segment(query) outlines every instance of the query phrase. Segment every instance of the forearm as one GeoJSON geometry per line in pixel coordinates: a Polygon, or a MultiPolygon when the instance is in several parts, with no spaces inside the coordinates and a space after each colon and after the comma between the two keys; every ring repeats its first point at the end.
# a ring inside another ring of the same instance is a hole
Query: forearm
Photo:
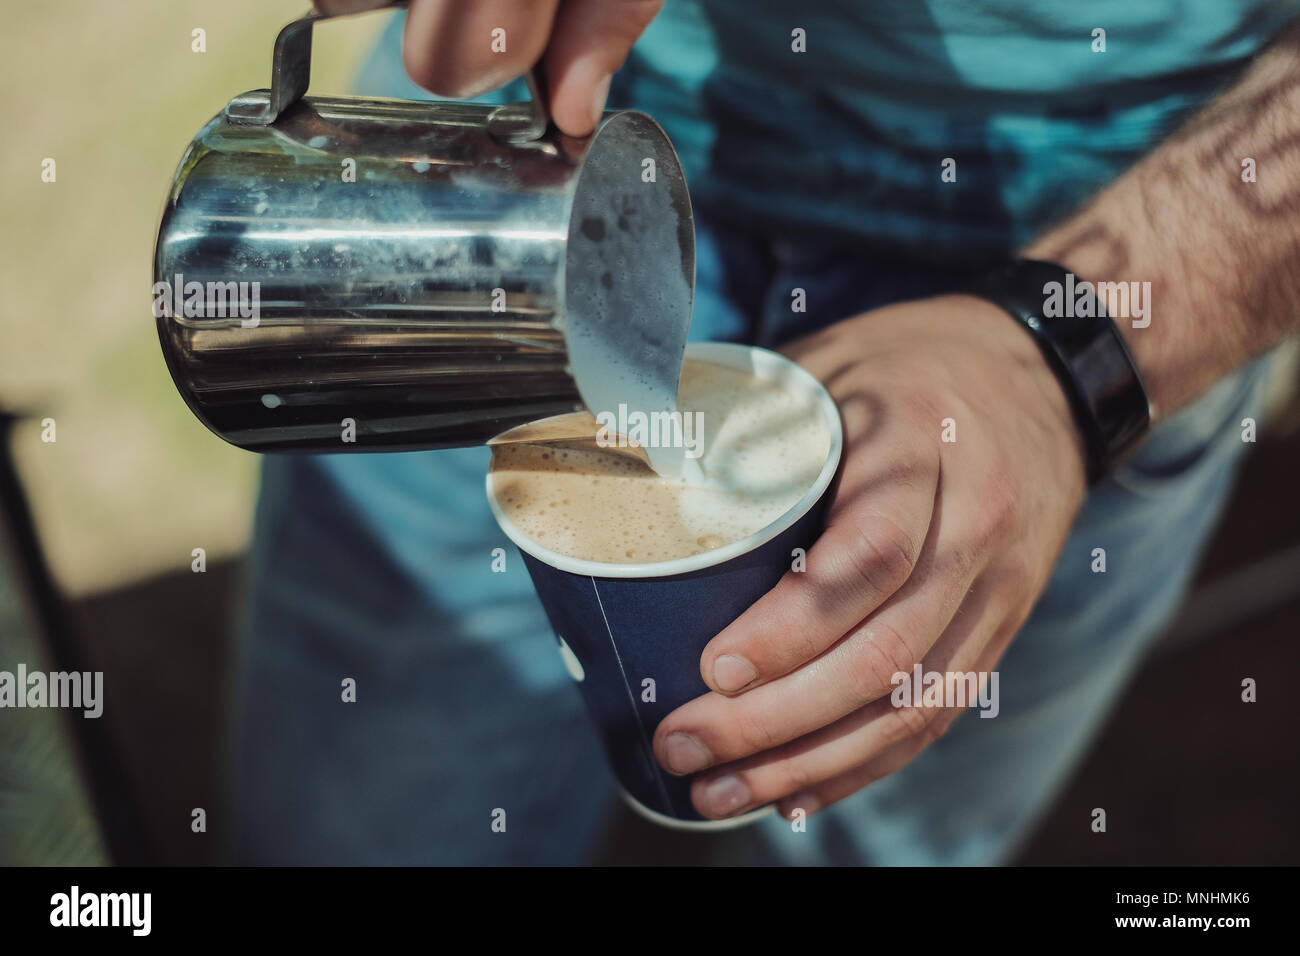
{"type": "Polygon", "coordinates": [[[1143,375],[1159,420],[1257,353],[1262,353],[1300,325],[1300,26],[1294,27],[1259,56],[1240,81],[1066,222],[1028,245],[1023,255],[1059,262],[1082,281],[1124,283],[1139,294],[1148,282],[1149,298],[1115,319],[1143,375]]]}

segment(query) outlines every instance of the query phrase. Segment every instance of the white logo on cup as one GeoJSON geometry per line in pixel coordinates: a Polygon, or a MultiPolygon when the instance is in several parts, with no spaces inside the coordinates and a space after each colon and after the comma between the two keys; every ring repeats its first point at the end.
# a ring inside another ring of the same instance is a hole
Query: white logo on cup
{"type": "Polygon", "coordinates": [[[574,681],[581,682],[585,680],[585,672],[580,661],[562,637],[557,635],[559,643],[559,651],[568,672],[574,681]]]}

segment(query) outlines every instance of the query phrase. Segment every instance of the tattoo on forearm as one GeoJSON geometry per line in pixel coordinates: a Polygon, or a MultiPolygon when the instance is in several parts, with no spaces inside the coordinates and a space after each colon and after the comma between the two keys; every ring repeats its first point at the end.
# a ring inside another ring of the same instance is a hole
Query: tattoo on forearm
{"type": "Polygon", "coordinates": [[[1195,162],[1198,169],[1207,173],[1229,168],[1233,183],[1227,194],[1240,208],[1257,218],[1277,218],[1294,214],[1300,207],[1300,133],[1292,124],[1275,124],[1272,130],[1275,138],[1265,143],[1252,142],[1271,116],[1286,116],[1288,103],[1300,92],[1300,70],[1243,97],[1227,97],[1224,102],[1208,109],[1186,126],[1174,140],[1184,142],[1209,129],[1215,129],[1212,139],[1197,152],[1195,162]],[[1246,184],[1241,181],[1241,161],[1249,155],[1259,167],[1287,170],[1292,174],[1268,178],[1268,184],[1279,186],[1270,194],[1255,183],[1246,184]]]}
{"type": "Polygon", "coordinates": [[[1095,274],[1097,278],[1116,276],[1129,265],[1129,252],[1127,239],[1113,231],[1110,225],[1103,221],[1090,221],[1085,221],[1079,228],[1062,238],[1060,242],[1051,246],[1046,254],[1054,261],[1063,261],[1079,255],[1090,254],[1095,250],[1104,250],[1106,257],[1103,264],[1096,267],[1095,274]]]}
{"type": "MultiPolygon", "coordinates": [[[[1166,140],[1165,146],[1141,166],[1138,175],[1141,211],[1147,223],[1158,222],[1168,209],[1168,189],[1197,189],[1203,174],[1228,174],[1227,188],[1210,196],[1224,195],[1254,219],[1277,219],[1300,214],[1300,130],[1276,123],[1272,140],[1262,143],[1249,141],[1258,137],[1262,118],[1284,114],[1291,99],[1300,99],[1300,70],[1247,94],[1228,94],[1198,114],[1166,140]],[[1241,161],[1249,155],[1259,168],[1288,171],[1289,175],[1269,176],[1265,184],[1241,181],[1241,161]],[[1191,146],[1191,153],[1171,148],[1179,146],[1191,146]],[[1209,139],[1197,148],[1196,141],[1204,139],[1209,139]]],[[[1131,265],[1128,238],[1117,231],[1116,224],[1096,216],[1096,206],[1083,211],[1064,237],[1051,246],[1047,254],[1059,260],[1079,255],[1099,262],[1095,271],[1097,277],[1114,277],[1131,265]]],[[[1116,208],[1112,204],[1105,212],[1112,218],[1116,208]]],[[[1300,103],[1295,111],[1300,116],[1300,103]]]]}

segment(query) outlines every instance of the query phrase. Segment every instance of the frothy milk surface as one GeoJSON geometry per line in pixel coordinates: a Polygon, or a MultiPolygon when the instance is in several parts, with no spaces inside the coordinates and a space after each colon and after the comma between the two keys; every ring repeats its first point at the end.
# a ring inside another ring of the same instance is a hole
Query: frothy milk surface
{"type": "Polygon", "coordinates": [[[761,380],[746,372],[689,358],[683,366],[678,405],[683,413],[702,412],[704,484],[689,485],[663,478],[633,458],[607,450],[521,444],[497,445],[492,452],[492,489],[503,512],[524,534],[547,549],[576,558],[607,563],[637,564],[687,557],[739,540],[777,520],[812,487],[830,452],[830,434],[817,399],[761,380]]]}

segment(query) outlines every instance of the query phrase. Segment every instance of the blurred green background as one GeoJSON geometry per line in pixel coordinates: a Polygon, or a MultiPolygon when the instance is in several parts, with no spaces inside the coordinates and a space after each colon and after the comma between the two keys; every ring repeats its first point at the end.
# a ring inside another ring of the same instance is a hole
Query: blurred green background
{"type": "MultiPolygon", "coordinates": [[[[0,340],[0,406],[29,416],[15,434],[15,451],[53,572],[65,591],[75,596],[102,591],[157,573],[189,567],[192,548],[204,547],[210,561],[238,553],[248,539],[257,458],[222,442],[195,419],[174,389],[160,354],[151,313],[152,253],[159,215],[179,157],[195,132],[237,93],[269,86],[272,44],[279,28],[308,9],[308,0],[110,0],[44,0],[40,3],[7,5],[0,49],[10,83],[0,109],[7,144],[0,157],[5,196],[0,252],[0,285],[5,291],[0,340]],[[55,419],[57,442],[42,443],[40,420],[55,419]],[[57,181],[42,182],[42,161],[55,159],[57,181]],[[206,32],[206,53],[192,51],[194,29],[206,32]]],[[[316,30],[312,91],[350,92],[359,64],[392,13],[375,13],[324,24],[316,30]]]]}

